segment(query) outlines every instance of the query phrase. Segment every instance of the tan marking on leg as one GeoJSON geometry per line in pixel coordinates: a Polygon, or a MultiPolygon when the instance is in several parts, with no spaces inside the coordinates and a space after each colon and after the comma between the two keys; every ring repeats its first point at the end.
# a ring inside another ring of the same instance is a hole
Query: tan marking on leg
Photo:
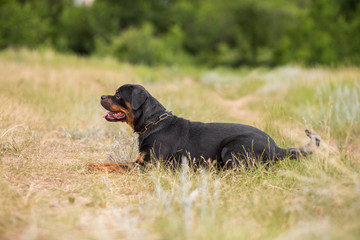
{"type": "Polygon", "coordinates": [[[124,173],[131,170],[133,165],[134,164],[128,163],[88,163],[87,166],[89,170],[96,170],[112,172],[124,173]]]}
{"type": "Polygon", "coordinates": [[[137,156],[135,163],[139,163],[140,164],[144,163],[145,155],[146,157],[146,152],[140,152],[142,153],[138,153],[137,156]]]}

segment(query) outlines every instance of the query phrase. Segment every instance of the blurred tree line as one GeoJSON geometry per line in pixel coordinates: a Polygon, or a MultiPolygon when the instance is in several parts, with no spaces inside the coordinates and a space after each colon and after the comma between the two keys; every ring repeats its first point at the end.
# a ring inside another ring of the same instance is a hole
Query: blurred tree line
{"type": "Polygon", "coordinates": [[[96,0],[90,5],[80,5],[71,0],[0,0],[0,49],[11,47],[24,47],[35,48],[41,46],[50,46],[61,52],[72,52],[83,55],[97,54],[102,55],[113,55],[121,61],[127,61],[132,63],[157,64],[189,63],[194,64],[233,66],[248,65],[252,66],[265,65],[272,66],[294,62],[306,64],[360,64],[360,0],[272,0],[264,1],[240,0],[96,0]]]}

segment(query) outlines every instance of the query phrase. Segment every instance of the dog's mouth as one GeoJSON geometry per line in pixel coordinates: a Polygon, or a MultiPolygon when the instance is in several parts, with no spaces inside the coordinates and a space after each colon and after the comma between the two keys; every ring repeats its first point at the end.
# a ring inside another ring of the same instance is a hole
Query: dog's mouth
{"type": "Polygon", "coordinates": [[[121,112],[121,111],[117,112],[110,112],[106,113],[103,117],[108,121],[120,121],[125,119],[126,117],[125,113],[121,112]]]}

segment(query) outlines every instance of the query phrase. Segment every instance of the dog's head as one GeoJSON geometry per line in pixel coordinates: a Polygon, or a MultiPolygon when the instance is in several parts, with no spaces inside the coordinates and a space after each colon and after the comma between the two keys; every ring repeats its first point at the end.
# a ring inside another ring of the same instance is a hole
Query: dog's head
{"type": "Polygon", "coordinates": [[[141,115],[143,110],[142,107],[151,95],[145,90],[145,88],[139,85],[127,84],[122,86],[116,90],[115,95],[105,95],[101,96],[101,104],[105,109],[110,111],[104,116],[107,121],[116,122],[120,121],[128,123],[135,130],[135,119],[141,115]]]}

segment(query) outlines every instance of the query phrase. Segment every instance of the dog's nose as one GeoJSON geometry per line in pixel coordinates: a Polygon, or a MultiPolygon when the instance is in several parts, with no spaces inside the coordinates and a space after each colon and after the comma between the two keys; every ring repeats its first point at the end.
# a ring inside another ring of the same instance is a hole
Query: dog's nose
{"type": "Polygon", "coordinates": [[[104,100],[107,96],[106,95],[102,95],[101,98],[101,100],[104,100]]]}

